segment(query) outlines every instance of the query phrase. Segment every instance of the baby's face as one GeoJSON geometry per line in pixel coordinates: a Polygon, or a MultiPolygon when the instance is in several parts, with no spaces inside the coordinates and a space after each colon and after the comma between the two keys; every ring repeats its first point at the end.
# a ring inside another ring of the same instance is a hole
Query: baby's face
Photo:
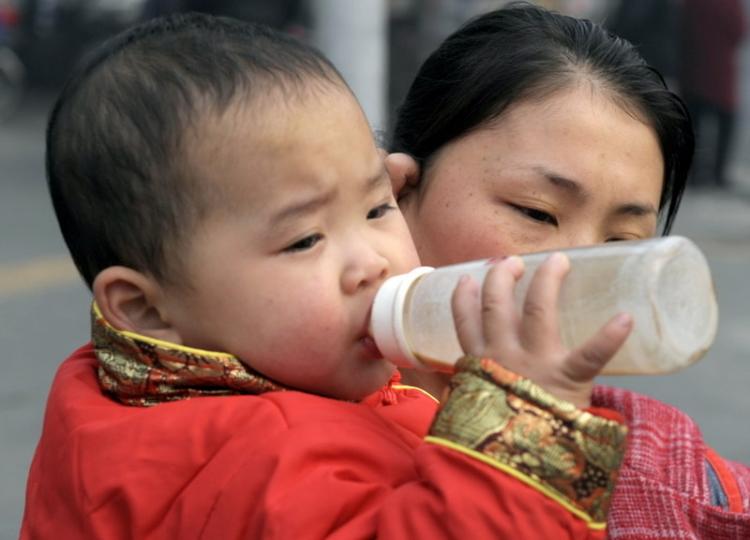
{"type": "Polygon", "coordinates": [[[200,131],[200,144],[194,144],[189,163],[197,178],[216,186],[214,209],[190,239],[185,257],[188,286],[167,287],[168,313],[184,345],[232,353],[268,377],[298,389],[344,399],[359,399],[381,387],[393,373],[393,366],[381,358],[367,332],[373,295],[386,277],[412,269],[419,263],[408,230],[394,200],[391,184],[360,107],[347,91],[332,88],[317,91],[301,103],[277,105],[254,103],[249,107],[235,106],[200,131]]]}

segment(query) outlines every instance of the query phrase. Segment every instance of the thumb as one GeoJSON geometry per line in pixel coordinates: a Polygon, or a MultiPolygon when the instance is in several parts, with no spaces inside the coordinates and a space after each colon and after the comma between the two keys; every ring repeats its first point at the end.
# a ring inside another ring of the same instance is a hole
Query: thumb
{"type": "Polygon", "coordinates": [[[563,369],[567,377],[576,382],[587,382],[596,377],[622,346],[632,330],[633,320],[629,314],[621,313],[612,318],[591,338],[582,346],[572,352],[566,360],[566,364],[563,369]]]}

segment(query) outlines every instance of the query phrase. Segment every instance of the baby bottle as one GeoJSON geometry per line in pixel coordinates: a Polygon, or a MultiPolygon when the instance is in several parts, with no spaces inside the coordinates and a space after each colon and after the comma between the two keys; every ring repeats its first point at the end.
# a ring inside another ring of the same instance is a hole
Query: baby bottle
{"type": "MultiPolygon", "coordinates": [[[[709,268],[704,256],[694,243],[684,237],[671,236],[654,239],[622,242],[565,250],[570,262],[570,270],[562,285],[559,300],[559,324],[563,343],[570,349],[580,346],[616,314],[627,311],[634,318],[634,328],[622,347],[604,369],[605,375],[661,374],[681,369],[697,361],[714,341],[718,322],[718,310],[709,268]]],[[[451,308],[451,296],[461,275],[469,275],[481,283],[491,266],[487,259],[438,268],[420,267],[409,273],[388,278],[377,294],[372,309],[371,334],[383,356],[401,367],[451,371],[454,363],[463,355],[455,330],[451,308]]],[[[551,253],[537,253],[522,256],[526,271],[515,287],[516,305],[521,308],[529,283],[537,268],[551,253]]]]}

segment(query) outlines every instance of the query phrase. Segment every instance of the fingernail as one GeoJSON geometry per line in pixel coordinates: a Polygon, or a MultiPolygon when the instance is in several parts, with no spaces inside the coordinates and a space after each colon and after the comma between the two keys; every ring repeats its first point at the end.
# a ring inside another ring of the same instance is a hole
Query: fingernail
{"type": "Polygon", "coordinates": [[[520,270],[524,268],[524,263],[520,256],[513,255],[506,258],[504,263],[510,267],[510,268],[514,268],[520,270]]]}
{"type": "Polygon", "coordinates": [[[570,264],[569,259],[567,255],[561,252],[554,252],[550,257],[555,264],[568,268],[570,264]]]}
{"type": "Polygon", "coordinates": [[[460,285],[464,284],[469,280],[469,276],[466,274],[464,274],[460,276],[458,280],[458,285],[460,285]]]}
{"type": "Polygon", "coordinates": [[[496,256],[487,260],[487,265],[493,265],[498,263],[501,262],[507,258],[507,256],[496,256]]]}
{"type": "Polygon", "coordinates": [[[616,317],[615,322],[622,327],[627,327],[632,326],[633,320],[630,314],[626,313],[621,313],[616,317]]]}

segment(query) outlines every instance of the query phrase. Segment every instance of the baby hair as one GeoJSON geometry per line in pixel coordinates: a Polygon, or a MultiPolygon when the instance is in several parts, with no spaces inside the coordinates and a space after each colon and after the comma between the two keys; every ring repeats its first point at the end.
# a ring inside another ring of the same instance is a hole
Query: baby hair
{"type": "Polygon", "coordinates": [[[211,186],[201,185],[200,179],[193,178],[187,164],[187,134],[200,138],[200,120],[208,115],[219,116],[236,102],[249,103],[269,94],[280,100],[294,99],[311,85],[347,87],[333,65],[315,49],[261,25],[193,13],[150,20],[105,42],[89,56],[69,79],[56,102],[48,123],[46,163],[49,190],[62,234],[80,272],[89,287],[101,269],[120,264],[165,281],[179,274],[179,254],[191,231],[209,209],[211,186]]]}

